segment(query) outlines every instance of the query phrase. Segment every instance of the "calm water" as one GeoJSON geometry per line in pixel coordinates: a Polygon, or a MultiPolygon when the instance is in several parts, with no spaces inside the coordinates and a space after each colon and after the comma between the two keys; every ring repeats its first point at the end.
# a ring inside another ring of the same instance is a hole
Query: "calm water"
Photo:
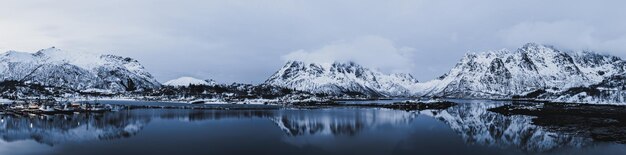
{"type": "Polygon", "coordinates": [[[532,125],[532,117],[514,116],[509,117],[486,111],[485,109],[508,103],[488,101],[468,101],[458,100],[461,104],[446,110],[431,110],[410,112],[375,108],[351,108],[347,107],[324,109],[240,110],[218,110],[150,109],[130,110],[97,115],[43,116],[21,117],[3,115],[0,124],[0,155],[24,154],[29,155],[56,154],[60,155],[127,154],[282,154],[290,155],[297,154],[480,154],[626,154],[626,145],[607,142],[597,142],[583,135],[553,131],[532,125]]]}

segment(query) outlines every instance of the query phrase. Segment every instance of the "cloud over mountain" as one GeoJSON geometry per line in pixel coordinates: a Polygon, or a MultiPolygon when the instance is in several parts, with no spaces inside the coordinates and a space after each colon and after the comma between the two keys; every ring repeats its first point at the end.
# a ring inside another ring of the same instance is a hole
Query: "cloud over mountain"
{"type": "Polygon", "coordinates": [[[411,59],[415,49],[408,47],[397,46],[392,40],[377,36],[364,36],[353,39],[337,41],[321,47],[317,49],[307,50],[301,49],[282,56],[283,59],[287,61],[291,60],[322,64],[331,64],[335,62],[355,62],[362,65],[388,72],[407,72],[413,69],[415,65],[411,59]]]}

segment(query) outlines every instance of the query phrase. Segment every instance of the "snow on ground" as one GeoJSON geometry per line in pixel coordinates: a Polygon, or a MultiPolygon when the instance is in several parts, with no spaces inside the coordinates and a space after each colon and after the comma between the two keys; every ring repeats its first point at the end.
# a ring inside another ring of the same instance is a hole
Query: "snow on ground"
{"type": "Polygon", "coordinates": [[[196,78],[190,77],[182,77],[175,79],[165,82],[164,85],[179,87],[183,86],[196,85],[215,85],[215,83],[206,81],[207,80],[201,80],[196,78]]]}
{"type": "Polygon", "coordinates": [[[0,104],[9,104],[15,102],[12,100],[8,99],[0,98],[0,104]]]}

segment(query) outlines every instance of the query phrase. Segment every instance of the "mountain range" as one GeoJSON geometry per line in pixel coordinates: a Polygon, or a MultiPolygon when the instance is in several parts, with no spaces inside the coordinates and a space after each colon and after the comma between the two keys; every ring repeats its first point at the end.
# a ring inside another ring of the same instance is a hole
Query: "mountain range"
{"type": "Polygon", "coordinates": [[[381,72],[364,67],[353,62],[341,63],[343,62],[337,62],[329,64],[324,64],[308,63],[300,61],[289,61],[286,65],[269,78],[264,84],[282,87],[303,91],[333,95],[347,95],[378,96],[403,96],[414,93],[412,91],[418,82],[411,74],[385,74],[381,72]]]}
{"type": "Polygon", "coordinates": [[[159,88],[162,85],[148,72],[144,68],[137,60],[131,58],[112,55],[104,55],[85,53],[67,52],[53,47],[33,53],[10,51],[0,55],[0,79],[3,81],[14,81],[19,83],[34,84],[49,87],[57,87],[70,89],[78,91],[97,92],[109,92],[140,91],[159,88]]]}
{"type": "Polygon", "coordinates": [[[416,80],[409,74],[386,74],[366,68],[352,62],[346,63],[337,62],[330,64],[320,64],[295,61],[290,61],[267,80],[265,84],[273,85],[317,93],[336,94],[359,94],[369,96],[403,96],[408,97],[423,96],[455,98],[509,98],[526,95],[533,92],[543,91],[555,94],[566,91],[572,88],[588,87],[602,83],[618,82],[609,85],[614,87],[624,83],[615,80],[620,78],[626,69],[626,62],[618,57],[600,54],[588,51],[563,51],[552,46],[529,43],[516,50],[501,50],[467,54],[447,73],[436,79],[421,83],[416,80]]]}
{"type": "MultiPolygon", "coordinates": [[[[457,98],[508,99],[535,99],[564,102],[607,103],[625,103],[626,62],[619,57],[587,51],[571,51],[559,49],[552,46],[529,43],[513,51],[505,49],[478,53],[468,53],[447,73],[433,80],[419,83],[411,74],[403,73],[388,74],[362,66],[354,62],[317,63],[300,61],[289,61],[260,85],[284,88],[299,91],[334,96],[361,97],[434,97],[457,98]]],[[[161,84],[135,59],[118,56],[67,52],[53,47],[33,53],[10,51],[0,55],[0,80],[4,83],[35,84],[39,86],[61,88],[68,91],[117,93],[130,92],[139,92],[159,89],[163,86],[180,87],[192,85],[202,85],[213,86],[218,84],[211,80],[201,80],[190,77],[183,77],[161,84]]]]}
{"type": "Polygon", "coordinates": [[[516,50],[502,50],[467,54],[446,74],[437,79],[424,83],[428,87],[421,92],[422,95],[461,98],[510,98],[517,95],[525,95],[538,90],[555,93],[578,87],[588,87],[602,82],[617,75],[623,74],[626,69],[626,62],[618,57],[600,54],[588,51],[564,51],[551,46],[529,43],[516,50]]]}
{"type": "Polygon", "coordinates": [[[192,77],[182,77],[168,81],[162,84],[164,85],[178,87],[193,85],[200,85],[213,86],[218,84],[215,81],[211,80],[202,80],[192,77]]]}

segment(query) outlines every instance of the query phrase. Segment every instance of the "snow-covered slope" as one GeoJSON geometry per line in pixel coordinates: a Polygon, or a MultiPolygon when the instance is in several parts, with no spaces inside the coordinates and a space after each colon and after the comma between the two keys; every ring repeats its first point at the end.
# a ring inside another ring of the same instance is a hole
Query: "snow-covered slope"
{"type": "Polygon", "coordinates": [[[344,63],[340,62],[336,62],[331,64],[323,64],[309,63],[298,61],[289,61],[286,65],[265,81],[265,84],[288,88],[296,90],[334,95],[354,95],[377,96],[412,96],[415,85],[418,81],[409,74],[394,74],[388,75],[375,70],[368,69],[353,62],[344,63]]]}
{"type": "Polygon", "coordinates": [[[622,105],[626,104],[626,73],[612,76],[607,78],[601,82],[587,87],[577,87],[571,88],[565,91],[559,92],[544,92],[542,91],[535,93],[534,98],[541,100],[544,100],[556,102],[579,103],[607,104],[618,104],[622,105]]]}
{"type": "Polygon", "coordinates": [[[17,81],[25,83],[34,83],[46,86],[60,87],[73,89],[81,91],[99,91],[116,92],[140,90],[157,88],[161,86],[144,68],[138,61],[131,58],[112,55],[103,55],[87,53],[69,52],[52,47],[53,48],[44,49],[34,53],[30,53],[10,51],[0,55],[0,80],[5,81],[17,81]]]}
{"type": "Polygon", "coordinates": [[[467,55],[447,74],[435,80],[420,84],[422,89],[420,94],[430,96],[437,96],[467,98],[509,98],[515,95],[523,95],[538,90],[545,90],[551,92],[560,92],[575,87],[583,87],[593,85],[601,82],[607,78],[617,74],[623,73],[626,68],[626,63],[621,59],[614,56],[604,55],[586,51],[578,52],[563,51],[551,46],[530,43],[514,51],[503,49],[504,50],[486,52],[478,54],[472,53],[467,55]]]}
{"type": "Polygon", "coordinates": [[[190,77],[181,77],[176,79],[175,79],[165,82],[164,85],[171,86],[179,87],[183,86],[196,85],[203,85],[210,86],[217,85],[215,84],[217,83],[212,80],[201,80],[196,78],[190,77]]]}

